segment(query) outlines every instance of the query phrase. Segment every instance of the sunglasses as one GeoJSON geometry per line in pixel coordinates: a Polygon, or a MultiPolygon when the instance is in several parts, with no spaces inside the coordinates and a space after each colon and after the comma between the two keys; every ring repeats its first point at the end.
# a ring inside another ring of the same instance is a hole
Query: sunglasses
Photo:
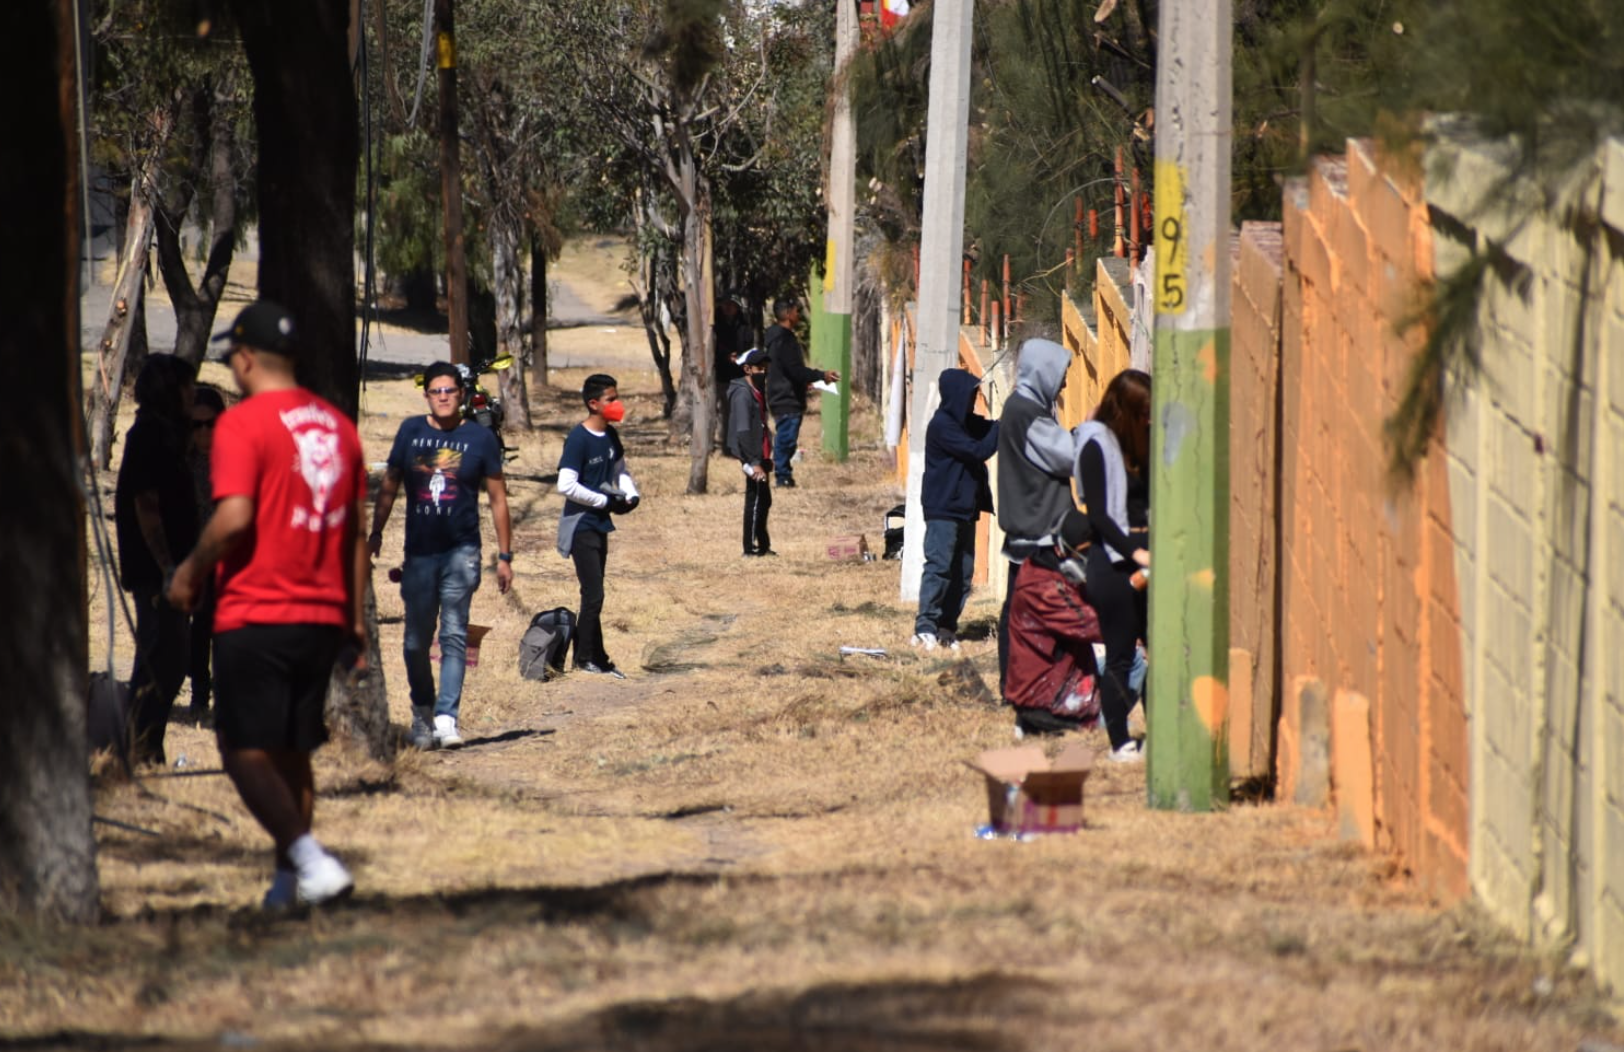
{"type": "Polygon", "coordinates": [[[459,394],[461,389],[454,386],[446,386],[426,389],[427,394],[433,396],[449,396],[459,394]]]}

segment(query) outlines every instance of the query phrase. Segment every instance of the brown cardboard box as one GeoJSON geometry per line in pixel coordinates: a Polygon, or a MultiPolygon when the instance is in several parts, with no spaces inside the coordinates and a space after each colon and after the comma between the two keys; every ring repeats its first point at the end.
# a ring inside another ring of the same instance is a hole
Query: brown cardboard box
{"type": "Polygon", "coordinates": [[[1067,744],[1051,764],[1040,745],[1032,745],[985,751],[970,766],[985,775],[989,805],[989,824],[1000,834],[1070,833],[1083,827],[1083,788],[1092,766],[1092,754],[1082,743],[1067,744]]]}
{"type": "MultiPolygon", "coordinates": [[[[491,627],[470,623],[467,627],[466,654],[466,667],[471,668],[477,667],[479,663],[479,652],[483,638],[491,631],[491,627]]],[[[431,643],[430,657],[432,661],[439,662],[441,657],[438,641],[431,643]]]]}
{"type": "Polygon", "coordinates": [[[859,534],[838,536],[832,539],[827,546],[827,554],[830,559],[840,561],[866,561],[869,557],[866,536],[859,534]]]}

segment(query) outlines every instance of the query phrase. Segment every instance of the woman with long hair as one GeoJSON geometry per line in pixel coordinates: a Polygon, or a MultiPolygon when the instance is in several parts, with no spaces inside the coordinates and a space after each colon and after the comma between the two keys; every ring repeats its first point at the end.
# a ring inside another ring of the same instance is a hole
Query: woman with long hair
{"type": "Polygon", "coordinates": [[[1098,616],[1105,649],[1105,664],[1099,676],[1101,711],[1111,743],[1111,758],[1122,763],[1143,760],[1142,743],[1129,735],[1127,719],[1136,699],[1129,683],[1138,648],[1147,633],[1146,587],[1150,555],[1148,546],[1151,376],[1129,368],[1111,380],[1093,416],[1074,431],[1076,453],[1075,476],[1091,527],[1092,541],[1087,557],[1087,595],[1098,616]]]}
{"type": "Polygon", "coordinates": [[[192,477],[187,461],[195,369],[173,354],[151,354],[133,386],[138,412],[125,438],[115,494],[115,516],[122,586],[132,593],[135,608],[136,654],[131,682],[134,761],[163,764],[165,732],[173,703],[188,670],[189,617],[166,602],[163,590],[178,561],[191,551],[198,537],[198,517],[192,477]]]}

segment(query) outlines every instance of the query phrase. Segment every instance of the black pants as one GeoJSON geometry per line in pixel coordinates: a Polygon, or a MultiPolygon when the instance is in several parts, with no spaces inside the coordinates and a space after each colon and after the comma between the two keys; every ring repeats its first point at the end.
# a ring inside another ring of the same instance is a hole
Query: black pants
{"type": "Polygon", "coordinates": [[[1004,696],[1004,687],[1009,655],[1009,619],[1011,606],[1014,596],[1017,577],[1021,564],[1008,561],[1008,575],[1006,593],[998,620],[997,640],[999,671],[999,698],[1004,696]]]}
{"type": "Polygon", "coordinates": [[[761,464],[766,476],[759,481],[747,476],[743,513],[743,551],[745,555],[771,550],[768,528],[768,517],[772,503],[771,480],[773,465],[772,460],[764,460],[761,464]]]}
{"type": "Polygon", "coordinates": [[[189,672],[191,684],[191,704],[195,714],[201,714],[208,709],[212,694],[211,660],[214,610],[213,589],[212,583],[204,588],[203,598],[193,612],[191,617],[189,672]]]}
{"type": "Polygon", "coordinates": [[[1129,740],[1128,717],[1137,699],[1129,690],[1128,683],[1138,641],[1146,636],[1147,594],[1133,587],[1129,579],[1137,568],[1132,562],[1113,564],[1101,543],[1090,548],[1087,560],[1087,595],[1098,616],[1106,652],[1106,662],[1100,676],[1101,710],[1112,748],[1119,747],[1129,740]]]}
{"type": "Polygon", "coordinates": [[[574,645],[574,663],[578,665],[590,662],[605,666],[610,660],[604,650],[601,622],[608,551],[608,534],[589,529],[577,529],[571,543],[571,555],[580,587],[580,599],[574,645]]]}
{"type": "Polygon", "coordinates": [[[132,755],[135,762],[163,763],[165,733],[175,698],[186,676],[190,643],[188,614],[169,605],[161,591],[144,589],[131,592],[135,610],[137,651],[131,680],[132,703],[132,755]]]}

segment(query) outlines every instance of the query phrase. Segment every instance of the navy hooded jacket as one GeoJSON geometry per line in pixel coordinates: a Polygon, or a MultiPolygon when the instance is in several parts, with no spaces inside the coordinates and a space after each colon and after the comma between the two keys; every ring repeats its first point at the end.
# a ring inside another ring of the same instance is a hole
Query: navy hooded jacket
{"type": "Polygon", "coordinates": [[[921,496],[923,514],[926,519],[974,520],[981,512],[994,510],[986,462],[998,449],[999,425],[973,412],[979,381],[965,369],[944,369],[939,378],[940,405],[927,426],[925,446],[925,463],[921,496]]]}

